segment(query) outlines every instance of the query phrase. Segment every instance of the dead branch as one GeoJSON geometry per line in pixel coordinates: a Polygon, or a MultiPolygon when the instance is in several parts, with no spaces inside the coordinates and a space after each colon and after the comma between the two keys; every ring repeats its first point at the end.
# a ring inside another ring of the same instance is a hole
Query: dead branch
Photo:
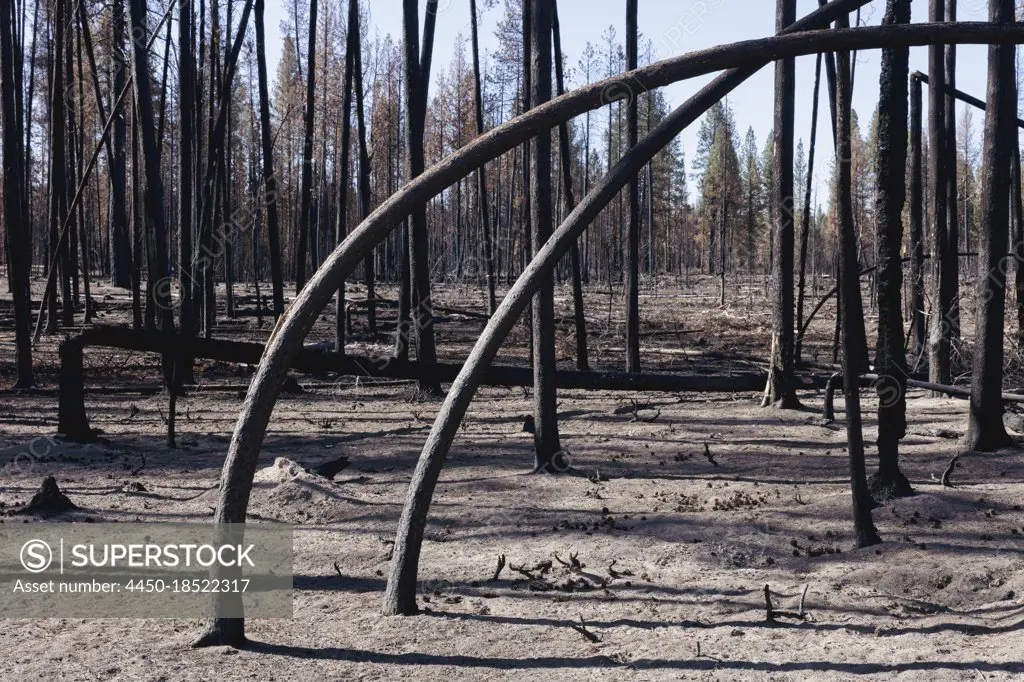
{"type": "Polygon", "coordinates": [[[597,635],[587,630],[585,622],[581,614],[579,624],[570,623],[570,627],[582,635],[585,639],[591,643],[599,643],[601,640],[597,635]]]}
{"type": "Polygon", "coordinates": [[[704,455],[709,462],[715,467],[720,467],[720,465],[714,458],[710,450],[709,444],[705,440],[704,445],[704,455]]]}
{"type": "Polygon", "coordinates": [[[506,557],[504,554],[500,554],[497,559],[497,563],[491,581],[497,581],[506,564],[506,557]]]}
{"type": "Polygon", "coordinates": [[[947,467],[941,476],[940,480],[943,487],[954,487],[950,480],[952,475],[955,470],[962,453],[956,453],[950,461],[947,467]]]}
{"type": "Polygon", "coordinates": [[[135,468],[130,471],[129,476],[136,476],[145,468],[146,464],[146,457],[144,451],[141,455],[141,462],[139,466],[135,468]]]}

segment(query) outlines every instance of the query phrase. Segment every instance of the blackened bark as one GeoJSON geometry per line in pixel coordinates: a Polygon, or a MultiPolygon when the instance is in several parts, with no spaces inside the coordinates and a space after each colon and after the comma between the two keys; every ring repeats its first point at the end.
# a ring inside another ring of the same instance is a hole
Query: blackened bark
{"type": "MultiPolygon", "coordinates": [[[[125,74],[128,68],[128,62],[124,49],[125,35],[124,12],[124,0],[113,0],[111,20],[111,50],[112,60],[111,112],[115,117],[111,141],[113,157],[109,170],[110,196],[109,226],[111,283],[116,286],[127,288],[132,284],[131,242],[128,227],[126,183],[126,123],[124,110],[116,107],[114,101],[125,85],[125,74]]],[[[191,2],[183,4],[191,9],[191,2]]]]}
{"type": "MultiPolygon", "coordinates": [[[[781,59],[775,63],[775,107],[773,171],[775,178],[774,192],[777,209],[774,223],[773,284],[773,322],[771,363],[766,403],[782,409],[797,409],[800,405],[792,385],[794,376],[793,283],[794,259],[793,191],[794,120],[795,110],[795,59],[781,59]]],[[[781,33],[796,20],[796,0],[776,0],[776,32],[781,33]]]]}
{"type": "Polygon", "coordinates": [[[279,317],[284,313],[283,281],[282,263],[277,200],[278,192],[277,180],[274,170],[273,141],[271,127],[264,22],[265,4],[264,0],[255,0],[255,26],[260,108],[260,121],[264,193],[263,207],[266,211],[272,282],[274,316],[279,317]]]}
{"type": "Polygon", "coordinates": [[[813,187],[814,164],[816,147],[817,125],[822,59],[822,55],[818,54],[816,59],[815,76],[813,89],[812,112],[806,183],[801,218],[801,226],[799,268],[799,274],[797,290],[796,321],[796,328],[799,332],[795,341],[794,362],[800,364],[802,352],[806,268],[811,217],[811,195],[813,187]]]}
{"type": "Polygon", "coordinates": [[[14,304],[17,379],[14,388],[30,388],[35,385],[32,357],[30,271],[30,234],[26,216],[26,181],[22,161],[24,157],[23,138],[18,128],[16,115],[18,94],[22,86],[15,64],[13,3],[6,3],[0,10],[0,108],[3,142],[3,214],[9,254],[9,273],[14,304]]]}
{"type": "MultiPolygon", "coordinates": [[[[335,235],[335,243],[340,244],[347,234],[349,167],[351,140],[351,116],[354,62],[354,37],[359,33],[358,20],[353,11],[353,6],[350,1],[345,58],[345,71],[343,82],[342,133],[337,202],[337,215],[335,235]]],[[[335,320],[335,351],[340,354],[345,354],[345,281],[340,284],[336,299],[335,320]]]]}
{"type": "MultiPolygon", "coordinates": [[[[412,286],[411,313],[412,331],[416,339],[417,357],[420,362],[431,363],[436,361],[430,279],[429,256],[429,237],[427,228],[426,207],[425,203],[412,213],[409,246],[409,266],[412,286]]],[[[407,124],[407,145],[409,168],[409,180],[416,179],[424,170],[425,91],[428,84],[429,73],[420,69],[418,12],[416,0],[403,0],[403,18],[405,49],[407,124]]],[[[420,381],[419,389],[423,394],[438,395],[442,392],[439,384],[420,381]]],[[[432,28],[433,22],[428,16],[427,28],[432,28]]],[[[426,42],[433,42],[430,35],[426,42]]],[[[436,2],[434,10],[436,16],[436,2]]]]}
{"type": "MultiPolygon", "coordinates": [[[[534,417],[535,471],[541,473],[559,473],[565,470],[558,429],[555,376],[556,366],[554,317],[554,285],[552,274],[542,285],[534,296],[532,310],[533,329],[534,417]]],[[[531,145],[531,215],[533,256],[538,254],[553,231],[551,172],[551,137],[545,133],[536,137],[531,145]]],[[[531,38],[531,88],[530,97],[531,109],[540,106],[551,99],[552,47],[552,7],[546,0],[528,0],[532,3],[530,28],[531,38]]]]}
{"type": "Polygon", "coordinates": [[[911,277],[911,333],[914,362],[915,366],[919,364],[927,348],[926,325],[924,308],[925,304],[924,253],[923,138],[922,109],[923,102],[921,81],[911,76],[910,83],[910,137],[911,159],[909,198],[911,277]]]}
{"type": "MultiPolygon", "coordinates": [[[[945,154],[947,209],[946,227],[947,233],[946,241],[951,253],[948,263],[949,277],[954,284],[954,293],[949,314],[951,348],[959,347],[960,340],[959,279],[959,230],[957,152],[956,109],[955,97],[947,90],[956,88],[956,44],[945,45],[945,86],[947,93],[944,100],[945,154]]],[[[949,22],[956,21],[957,0],[945,0],[944,21],[949,22]]]]}
{"type": "MultiPolygon", "coordinates": [[[[370,162],[367,146],[367,133],[365,121],[361,51],[362,53],[358,0],[350,0],[350,12],[354,17],[353,22],[355,27],[354,38],[354,85],[355,89],[357,122],[359,127],[359,183],[360,221],[364,220],[371,212],[370,175],[370,162]]],[[[374,254],[371,250],[364,260],[364,276],[368,303],[367,310],[368,333],[375,336],[377,332],[375,295],[375,265],[374,254]]]]}
{"type": "MultiPolygon", "coordinates": [[[[905,200],[907,141],[907,83],[909,67],[909,48],[885,49],[882,53],[876,146],[876,198],[875,202],[877,261],[878,334],[874,368],[879,377],[876,386],[878,397],[878,445],[879,468],[868,484],[874,497],[878,501],[914,494],[909,482],[899,469],[898,456],[899,441],[906,435],[906,386],[907,374],[901,301],[903,279],[901,252],[903,237],[902,213],[905,200]]],[[[910,0],[888,0],[883,25],[908,24],[911,16],[910,0]]]]}
{"type": "MultiPolygon", "coordinates": [[[[639,212],[640,208],[639,193],[639,177],[630,182],[628,188],[629,215],[628,220],[626,286],[626,367],[629,372],[641,372],[639,337],[639,302],[638,298],[639,282],[639,212]]],[[[638,37],[637,14],[637,0],[626,0],[626,70],[631,71],[637,68],[638,62],[637,45],[638,37]]],[[[638,139],[639,92],[629,92],[627,103],[627,145],[630,150],[637,145],[638,139]]],[[[795,4],[792,17],[788,17],[787,25],[795,19],[795,4]]]]}
{"type": "Polygon", "coordinates": [[[317,19],[317,0],[310,0],[307,60],[307,77],[304,122],[304,131],[298,233],[298,242],[295,255],[296,293],[300,291],[305,284],[309,233],[312,228],[310,221],[310,207],[312,195],[312,168],[313,136],[315,113],[315,75],[317,19]]]}
{"type": "MultiPolygon", "coordinates": [[[[929,178],[932,190],[932,262],[935,275],[929,346],[929,380],[934,383],[951,384],[951,338],[952,326],[951,313],[957,285],[952,279],[951,258],[956,258],[956,245],[948,244],[946,165],[945,93],[944,46],[929,46],[929,107],[928,134],[930,143],[929,162],[929,178]]],[[[930,0],[929,21],[942,22],[944,15],[944,0],[930,0]]]]}
{"type": "Polygon", "coordinates": [[[866,371],[864,340],[854,323],[854,318],[863,319],[863,311],[858,273],[857,240],[853,219],[851,154],[850,57],[848,51],[838,51],[836,55],[837,67],[836,93],[837,131],[836,164],[837,168],[836,213],[839,224],[840,250],[840,280],[842,356],[848,449],[856,546],[860,548],[881,542],[873,524],[871,511],[873,503],[867,483],[858,381],[850,379],[866,371]]]}
{"type": "MultiPolygon", "coordinates": [[[[1004,408],[1002,394],[1005,294],[1010,193],[1012,153],[1007,141],[1013,139],[1017,101],[1014,47],[993,45],[989,47],[987,98],[982,169],[982,196],[980,209],[978,300],[974,362],[970,406],[965,445],[973,450],[992,451],[1008,445],[1012,442],[1003,425],[1004,408]]],[[[989,0],[989,22],[1008,25],[1014,21],[1014,2],[1010,0],[989,0]]]]}
{"type": "MultiPolygon", "coordinates": [[[[497,305],[496,300],[494,273],[494,258],[488,200],[486,165],[482,165],[477,171],[478,195],[481,228],[483,233],[484,261],[487,292],[488,315],[493,315],[497,305]]],[[[479,56],[478,22],[476,0],[470,0],[471,25],[474,77],[475,111],[477,134],[481,136],[484,132],[484,123],[481,78],[481,68],[479,56]]]]}
{"type": "MultiPolygon", "coordinates": [[[[587,339],[579,246],[577,242],[570,247],[570,260],[574,309],[574,319],[576,346],[576,362],[578,370],[585,371],[589,369],[587,339]]],[[[561,123],[559,127],[559,137],[562,181],[562,195],[564,215],[568,216],[576,206],[571,170],[571,150],[567,123],[561,123]]],[[[552,28],[557,95],[564,95],[564,68],[561,47],[557,2],[552,0],[552,28]]],[[[634,93],[634,100],[640,94],[634,93]]]]}
{"type": "Polygon", "coordinates": [[[1013,217],[1013,237],[1014,245],[1013,252],[1015,260],[1015,288],[1017,327],[1017,344],[1024,343],[1024,201],[1022,201],[1021,172],[1021,163],[1019,149],[1020,139],[1019,128],[1015,126],[1012,141],[1012,151],[1013,157],[1011,173],[1011,190],[1013,217]]]}

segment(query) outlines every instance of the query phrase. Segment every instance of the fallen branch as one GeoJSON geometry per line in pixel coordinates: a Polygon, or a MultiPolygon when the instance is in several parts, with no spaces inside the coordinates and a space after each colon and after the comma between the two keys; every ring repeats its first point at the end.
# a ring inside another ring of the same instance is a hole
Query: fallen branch
{"type": "Polygon", "coordinates": [[[601,640],[597,635],[587,630],[585,622],[581,614],[579,624],[574,623],[570,623],[570,627],[577,631],[579,633],[588,641],[592,643],[599,643],[601,640]]]}
{"type": "Polygon", "coordinates": [[[497,581],[506,564],[506,557],[504,554],[500,554],[497,559],[497,563],[491,581],[497,581]]]}
{"type": "Polygon", "coordinates": [[[704,455],[709,462],[715,467],[720,467],[720,465],[714,458],[710,450],[709,444],[705,440],[704,445],[704,455]]]}

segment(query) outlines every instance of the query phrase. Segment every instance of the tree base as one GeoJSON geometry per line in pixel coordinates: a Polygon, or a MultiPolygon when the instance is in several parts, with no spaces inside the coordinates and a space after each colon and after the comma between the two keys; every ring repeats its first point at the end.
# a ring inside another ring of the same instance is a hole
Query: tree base
{"type": "Polygon", "coordinates": [[[244,648],[248,642],[244,632],[244,619],[237,619],[217,618],[212,621],[198,638],[191,643],[191,648],[202,648],[218,646],[227,646],[238,649],[244,648]]]}
{"type": "Polygon", "coordinates": [[[884,473],[880,470],[869,478],[868,482],[869,490],[873,499],[879,503],[894,499],[914,496],[916,493],[902,472],[884,473]]]}
{"type": "Polygon", "coordinates": [[[1013,438],[1006,431],[1001,422],[999,424],[976,429],[971,425],[964,437],[963,446],[969,450],[980,452],[992,452],[1015,445],[1013,438]]]}
{"type": "Polygon", "coordinates": [[[883,543],[876,530],[873,528],[858,531],[857,535],[856,548],[860,549],[883,543]]]}

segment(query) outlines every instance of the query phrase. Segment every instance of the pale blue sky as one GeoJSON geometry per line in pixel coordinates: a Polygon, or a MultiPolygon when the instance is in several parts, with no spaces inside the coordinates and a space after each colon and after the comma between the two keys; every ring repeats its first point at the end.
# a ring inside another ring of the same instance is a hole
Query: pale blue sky
{"type": "MultiPolygon", "coordinates": [[[[770,0],[639,0],[639,29],[645,37],[652,40],[659,59],[728,42],[767,36],[774,32],[774,2],[770,0]]],[[[624,32],[625,0],[560,0],[559,7],[567,64],[575,66],[588,39],[598,47],[602,33],[613,24],[621,41],[624,32]]],[[[760,147],[772,125],[773,69],[765,68],[733,92],[729,99],[741,137],[753,125],[760,147]]],[[[434,59],[435,66],[449,64],[457,35],[461,32],[469,38],[469,0],[440,0],[434,59]]],[[[879,52],[860,54],[857,60],[854,105],[865,126],[878,98],[879,52]]],[[[985,46],[962,46],[958,53],[958,86],[979,97],[984,97],[986,58],[985,46]]],[[[797,60],[797,138],[809,139],[814,68],[814,56],[797,60]]],[[[371,25],[382,34],[401,38],[401,0],[370,0],[371,25]]],[[[279,23],[283,15],[282,0],[268,2],[267,28],[274,74],[280,43],[279,23]]],[[[708,81],[710,77],[680,83],[665,89],[671,106],[678,105],[708,81]]],[[[498,0],[498,6],[486,12],[481,29],[482,50],[494,48],[493,29],[502,12],[503,0],[498,0]]],[[[960,0],[959,20],[986,20],[987,0],[960,0]]],[[[884,10],[885,0],[874,0],[862,9],[862,23],[879,24],[884,10]]],[[[914,48],[911,52],[911,69],[927,70],[927,48],[914,48]]],[[[697,125],[682,134],[688,162],[692,160],[697,125]]],[[[830,135],[824,95],[820,106],[819,135],[830,135]]],[[[913,21],[926,21],[927,1],[914,2],[913,21]]],[[[798,0],[798,17],[818,7],[817,0],[798,0]]],[[[819,191],[819,201],[825,202],[824,191],[819,191]]],[[[831,154],[830,143],[821,150],[831,154]]],[[[421,21],[426,1],[421,0],[421,21]]],[[[976,115],[975,122],[980,125],[981,117],[976,115]]]]}

